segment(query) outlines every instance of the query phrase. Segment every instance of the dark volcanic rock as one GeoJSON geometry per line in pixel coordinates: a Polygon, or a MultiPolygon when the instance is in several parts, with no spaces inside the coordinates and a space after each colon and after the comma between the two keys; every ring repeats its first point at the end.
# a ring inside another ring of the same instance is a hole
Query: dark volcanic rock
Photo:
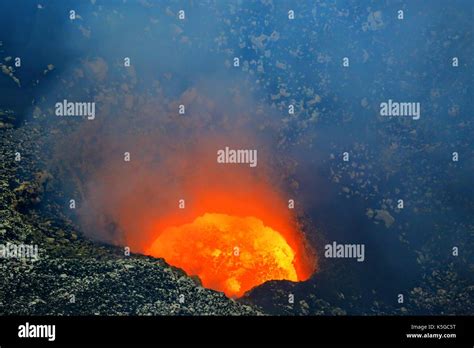
{"type": "Polygon", "coordinates": [[[0,314],[37,315],[251,315],[263,314],[254,307],[241,304],[227,297],[222,293],[202,288],[196,280],[188,276],[182,271],[166,264],[163,260],[139,255],[124,256],[122,249],[112,246],[96,244],[83,238],[77,227],[63,215],[59,206],[52,201],[43,202],[43,196],[52,177],[46,170],[36,167],[42,162],[28,160],[37,157],[41,142],[38,130],[29,124],[17,129],[7,128],[1,129],[0,151],[3,159],[0,165],[0,245],[25,244],[38,246],[38,259],[0,258],[0,314]],[[19,148],[23,154],[21,162],[14,162],[14,154],[19,148]]]}

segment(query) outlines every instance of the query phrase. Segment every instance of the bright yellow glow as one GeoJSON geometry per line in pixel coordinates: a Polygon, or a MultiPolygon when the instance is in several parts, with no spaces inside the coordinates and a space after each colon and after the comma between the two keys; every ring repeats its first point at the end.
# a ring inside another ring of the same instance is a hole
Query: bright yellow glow
{"type": "Polygon", "coordinates": [[[151,255],[164,258],[169,264],[184,269],[188,275],[197,275],[201,279],[203,286],[224,292],[228,297],[239,297],[252,288],[269,280],[284,280],[299,281],[294,263],[295,259],[295,253],[280,233],[264,225],[262,221],[254,217],[240,217],[223,214],[207,213],[195,219],[192,223],[166,228],[158,237],[146,252],[151,255]]]}

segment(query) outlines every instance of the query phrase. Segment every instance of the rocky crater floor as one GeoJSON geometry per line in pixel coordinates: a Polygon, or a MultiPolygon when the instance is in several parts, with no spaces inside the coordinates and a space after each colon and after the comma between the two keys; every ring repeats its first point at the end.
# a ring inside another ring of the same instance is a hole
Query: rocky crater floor
{"type": "MultiPolygon", "coordinates": [[[[426,242],[417,259],[422,275],[412,287],[404,290],[406,301],[402,304],[381,299],[376,289],[369,293],[360,293],[354,286],[359,280],[338,263],[323,263],[317,273],[306,282],[271,281],[253,289],[238,300],[231,299],[219,292],[203,288],[198,278],[187,276],[184,271],[167,264],[164,260],[137,254],[125,255],[123,248],[92,241],[85,237],[80,228],[65,212],[63,205],[66,199],[54,174],[48,171],[48,138],[44,135],[56,131],[41,122],[27,122],[15,128],[6,114],[2,115],[0,127],[0,245],[31,245],[39,247],[37,260],[0,257],[0,315],[355,315],[412,315],[473,314],[472,264],[468,261],[470,252],[457,262],[446,262],[435,255],[439,254],[439,241],[435,239],[426,242]],[[22,155],[18,161],[17,153],[22,155]],[[293,301],[288,301],[291,294],[293,301]]],[[[470,251],[471,238],[464,238],[471,227],[462,227],[454,230],[460,249],[470,251]]]]}
{"type": "Polygon", "coordinates": [[[39,125],[26,125],[18,128],[2,123],[0,131],[0,150],[2,159],[0,163],[0,245],[38,245],[38,259],[0,258],[0,315],[19,315],[259,315],[263,314],[258,308],[240,303],[227,297],[222,293],[203,288],[196,279],[189,277],[182,271],[167,264],[164,260],[133,254],[125,256],[122,248],[95,243],[84,238],[74,223],[61,213],[61,208],[54,201],[46,199],[54,178],[41,166],[42,160],[40,152],[44,131],[39,125]],[[15,161],[15,152],[23,154],[21,161],[15,161]]]}

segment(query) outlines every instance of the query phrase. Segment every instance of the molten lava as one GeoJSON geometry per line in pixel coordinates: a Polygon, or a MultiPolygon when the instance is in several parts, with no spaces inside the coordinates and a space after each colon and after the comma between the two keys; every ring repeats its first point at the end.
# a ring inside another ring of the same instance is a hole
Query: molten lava
{"type": "Polygon", "coordinates": [[[187,224],[169,227],[162,231],[147,252],[151,255],[164,258],[171,265],[182,268],[188,275],[197,275],[200,279],[203,286],[224,292],[228,297],[239,297],[252,288],[269,280],[285,280],[296,281],[301,280],[297,273],[295,252],[282,235],[277,231],[264,225],[262,221],[254,217],[241,217],[230,215],[214,213],[207,213],[187,224]]]}

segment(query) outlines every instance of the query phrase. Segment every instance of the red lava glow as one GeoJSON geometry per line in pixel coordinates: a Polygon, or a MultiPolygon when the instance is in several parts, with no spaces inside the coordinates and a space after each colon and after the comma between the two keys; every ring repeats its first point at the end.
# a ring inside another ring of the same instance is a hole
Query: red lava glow
{"type": "Polygon", "coordinates": [[[315,272],[314,256],[305,244],[302,233],[296,228],[289,209],[282,202],[277,193],[265,185],[253,186],[253,191],[243,189],[230,195],[225,192],[207,192],[199,191],[200,200],[196,209],[188,208],[180,214],[176,214],[158,221],[154,227],[156,239],[144,250],[146,254],[163,258],[171,265],[181,268],[189,275],[198,276],[205,287],[224,292],[228,297],[240,297],[249,290],[269,280],[305,281],[315,272]],[[260,196],[263,200],[255,199],[260,196]]]}
{"type": "MultiPolygon", "coordinates": [[[[240,297],[247,291],[269,280],[305,281],[316,271],[316,259],[296,221],[293,210],[288,207],[289,196],[285,189],[286,170],[290,171],[292,164],[281,166],[275,152],[271,132],[255,135],[249,126],[240,131],[237,124],[226,131],[220,128],[215,131],[193,131],[209,121],[199,118],[185,118],[182,122],[195,122],[187,126],[173,127],[168,131],[132,134],[124,128],[123,135],[118,140],[112,136],[91,138],[88,132],[83,132],[85,145],[99,143],[89,149],[88,155],[102,154],[93,160],[78,158],[73,163],[100,163],[100,168],[86,167],[87,183],[81,190],[85,198],[79,213],[84,231],[91,231],[92,237],[114,244],[128,246],[132,251],[166,259],[169,264],[181,268],[190,276],[199,276],[204,287],[224,292],[228,297],[240,297]],[[217,150],[227,147],[238,149],[258,149],[258,167],[252,168],[245,164],[221,164],[216,161],[217,150]],[[131,162],[117,161],[117,153],[126,152],[133,154],[131,162]],[[185,201],[185,207],[179,207],[179,201],[185,201]]],[[[246,119],[239,116],[231,119],[235,122],[246,119]]]]}
{"type": "Polygon", "coordinates": [[[296,281],[300,280],[295,268],[295,252],[278,232],[264,225],[262,221],[254,217],[239,217],[222,214],[212,214],[208,213],[195,219],[192,223],[170,227],[163,231],[148,251],[149,254],[163,257],[169,263],[183,269],[189,274],[199,276],[203,286],[224,292],[228,297],[239,297],[252,288],[269,280],[285,280],[296,281]]]}

